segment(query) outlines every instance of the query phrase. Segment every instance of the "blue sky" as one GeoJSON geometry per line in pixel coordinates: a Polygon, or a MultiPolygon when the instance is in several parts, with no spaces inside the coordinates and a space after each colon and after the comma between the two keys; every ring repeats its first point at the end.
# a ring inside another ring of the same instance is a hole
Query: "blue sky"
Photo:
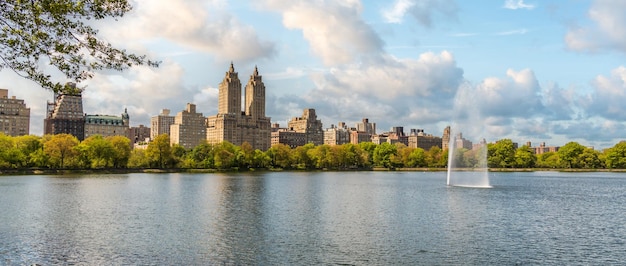
{"type": "MultiPolygon", "coordinates": [[[[164,61],[158,69],[135,67],[123,73],[104,71],[85,83],[84,108],[87,113],[118,114],[128,107],[132,125],[149,124],[149,118],[165,107],[175,113],[183,110],[187,102],[196,103],[198,111],[207,116],[217,113],[217,88],[232,60],[244,84],[257,64],[267,88],[267,115],[283,126],[292,117],[301,115],[304,108],[315,108],[325,128],[340,121],[353,125],[365,117],[376,123],[380,134],[393,126],[424,129],[428,134],[441,135],[445,125],[455,125],[469,140],[510,138],[522,144],[529,140],[534,144],[563,145],[570,140],[598,148],[609,147],[624,139],[626,112],[626,1],[614,0],[581,1],[496,0],[490,1],[413,0],[375,1],[343,0],[333,1],[273,0],[245,1],[155,0],[151,1],[131,1],[135,9],[120,19],[95,22],[102,36],[117,46],[164,61]]],[[[10,94],[25,99],[31,110],[31,133],[41,135],[46,100],[52,100],[52,94],[4,69],[0,74],[0,87],[10,89],[10,94]]]]}

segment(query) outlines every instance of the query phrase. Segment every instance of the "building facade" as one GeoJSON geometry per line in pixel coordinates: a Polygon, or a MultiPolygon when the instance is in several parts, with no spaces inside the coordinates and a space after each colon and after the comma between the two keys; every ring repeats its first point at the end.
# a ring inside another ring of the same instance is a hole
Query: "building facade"
{"type": "Polygon", "coordinates": [[[17,99],[13,95],[10,99],[8,96],[8,90],[4,89],[0,89],[0,133],[10,136],[16,136],[27,135],[29,134],[30,116],[30,108],[27,108],[26,105],[22,99],[17,99]]]}
{"type": "Polygon", "coordinates": [[[347,128],[344,122],[339,122],[337,128],[333,125],[329,128],[324,131],[324,144],[331,145],[340,145],[350,143],[351,130],[347,128]]]}
{"type": "Polygon", "coordinates": [[[87,138],[96,135],[100,135],[104,137],[115,136],[123,136],[127,137],[129,129],[129,117],[126,108],[121,116],[103,115],[95,114],[97,115],[85,115],[85,124],[84,128],[85,130],[84,137],[87,138]]]}
{"type": "Polygon", "coordinates": [[[143,125],[139,125],[138,127],[130,127],[129,130],[128,137],[131,141],[131,143],[141,143],[148,142],[150,138],[151,134],[151,128],[143,125]]]}
{"type": "Polygon", "coordinates": [[[369,134],[371,136],[376,134],[376,124],[374,123],[370,123],[368,118],[363,118],[361,123],[357,123],[356,126],[356,130],[361,132],[365,132],[369,134]]]}
{"type": "Polygon", "coordinates": [[[265,150],[269,149],[271,144],[271,125],[270,118],[265,116],[265,86],[256,66],[245,88],[245,104],[244,111],[241,110],[242,98],[242,86],[237,72],[235,72],[232,62],[229,69],[226,73],[223,80],[219,85],[218,108],[218,114],[208,117],[206,124],[206,139],[208,143],[216,144],[225,141],[238,145],[248,142],[254,149],[265,150]]]}
{"type": "Polygon", "coordinates": [[[151,117],[150,136],[151,141],[161,134],[166,134],[170,135],[170,127],[175,121],[175,117],[170,115],[170,109],[163,109],[159,115],[151,117]]]}
{"type": "Polygon", "coordinates": [[[54,102],[48,102],[47,107],[47,114],[44,120],[44,134],[70,134],[76,137],[81,141],[84,140],[85,128],[85,117],[83,112],[82,95],[82,89],[76,87],[76,84],[72,83],[67,83],[63,89],[57,93],[55,93],[54,102]]]}
{"type": "Polygon", "coordinates": [[[280,128],[278,124],[272,125],[271,140],[271,145],[281,144],[285,144],[291,148],[295,148],[299,146],[303,146],[307,143],[306,141],[306,137],[305,133],[301,133],[290,130],[286,128],[280,128]]]}
{"type": "Polygon", "coordinates": [[[185,110],[180,112],[176,115],[174,123],[170,127],[170,144],[178,144],[182,146],[186,149],[190,149],[202,143],[206,137],[206,119],[202,113],[197,113],[195,104],[188,103],[185,110]]]}
{"type": "Polygon", "coordinates": [[[288,123],[288,129],[295,132],[300,133],[304,133],[306,138],[305,143],[311,143],[315,145],[322,145],[324,142],[324,135],[323,126],[321,120],[317,119],[315,109],[304,109],[302,117],[295,117],[291,119],[288,123]]]}
{"type": "Polygon", "coordinates": [[[448,126],[444,129],[442,139],[442,149],[444,150],[449,149],[450,141],[451,130],[450,126],[448,126]]]}
{"type": "Polygon", "coordinates": [[[442,138],[440,137],[434,136],[430,134],[426,134],[423,129],[411,129],[411,132],[408,137],[408,147],[413,148],[420,148],[427,151],[436,146],[437,147],[442,148],[442,138]]]}

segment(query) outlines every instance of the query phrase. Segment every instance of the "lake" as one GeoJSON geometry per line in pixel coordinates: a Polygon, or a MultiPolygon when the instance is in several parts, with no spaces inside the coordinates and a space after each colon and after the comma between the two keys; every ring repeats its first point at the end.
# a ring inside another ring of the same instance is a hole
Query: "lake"
{"type": "Polygon", "coordinates": [[[547,264],[574,265],[586,264],[615,265],[626,263],[626,173],[570,173],[548,172],[489,173],[492,188],[447,187],[445,172],[264,172],[258,173],[201,174],[176,173],[164,174],[131,174],[56,176],[0,176],[0,265],[60,264],[99,265],[179,265],[183,264],[202,265],[315,265],[319,264],[350,265],[466,264],[475,265],[547,264]]]}

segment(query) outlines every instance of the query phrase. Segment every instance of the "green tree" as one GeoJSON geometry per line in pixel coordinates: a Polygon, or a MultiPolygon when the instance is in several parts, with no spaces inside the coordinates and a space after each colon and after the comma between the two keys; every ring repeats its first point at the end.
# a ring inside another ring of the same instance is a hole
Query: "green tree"
{"type": "Polygon", "coordinates": [[[493,144],[488,144],[487,152],[488,162],[488,167],[501,168],[509,168],[515,166],[515,149],[513,143],[510,139],[502,139],[493,144]]]}
{"type": "Polygon", "coordinates": [[[309,151],[315,148],[315,145],[311,143],[308,143],[303,146],[299,146],[292,150],[291,153],[292,156],[291,160],[293,161],[294,167],[294,168],[299,169],[311,169],[315,167],[315,163],[313,159],[309,156],[309,151]]]}
{"type": "Polygon", "coordinates": [[[606,150],[605,155],[605,163],[607,168],[612,169],[622,169],[626,168],[626,141],[621,141],[612,147],[606,150]]]}
{"type": "Polygon", "coordinates": [[[237,162],[239,163],[239,167],[249,168],[253,166],[254,162],[254,157],[255,153],[253,148],[251,144],[246,141],[247,142],[243,142],[239,149],[237,151],[237,162]]]}
{"type": "Polygon", "coordinates": [[[372,142],[362,142],[357,145],[365,152],[365,154],[367,157],[367,165],[373,165],[374,163],[373,159],[374,157],[374,151],[378,145],[372,142]]]}
{"type": "Polygon", "coordinates": [[[121,136],[110,136],[105,139],[112,145],[113,151],[113,155],[111,159],[112,166],[116,168],[122,168],[127,167],[128,163],[131,153],[131,141],[127,137],[121,136]]]}
{"type": "Polygon", "coordinates": [[[171,152],[172,156],[169,163],[169,167],[173,167],[177,168],[181,167],[183,161],[186,155],[187,151],[182,145],[178,144],[173,144],[171,147],[171,152]]]}
{"type": "Polygon", "coordinates": [[[421,148],[416,148],[411,151],[411,152],[408,157],[406,164],[407,167],[426,167],[427,165],[426,156],[426,152],[421,148]]]}
{"type": "Polygon", "coordinates": [[[360,168],[366,166],[367,160],[367,156],[366,152],[361,149],[360,146],[350,143],[346,143],[339,147],[342,151],[344,158],[344,163],[343,168],[360,168]]]}
{"type": "Polygon", "coordinates": [[[217,169],[229,169],[236,166],[236,158],[238,147],[227,141],[223,141],[215,147],[214,160],[214,164],[217,169]]]}
{"type": "Polygon", "coordinates": [[[557,151],[560,159],[567,168],[579,168],[580,166],[579,161],[579,157],[586,148],[580,144],[576,142],[569,142],[557,151]]]}
{"type": "Polygon", "coordinates": [[[189,165],[189,167],[194,168],[198,167],[199,168],[214,168],[214,160],[215,156],[214,151],[214,145],[204,142],[192,149],[192,150],[188,155],[192,160],[192,165],[189,165]]]}
{"type": "Polygon", "coordinates": [[[266,152],[268,156],[272,161],[272,166],[279,168],[286,169],[290,168],[292,164],[291,159],[291,148],[284,144],[275,144],[266,152]]]}
{"type": "Polygon", "coordinates": [[[82,156],[81,157],[84,161],[84,167],[98,168],[102,168],[111,167],[113,163],[112,162],[115,155],[115,150],[111,142],[107,141],[103,136],[99,135],[94,135],[89,137],[80,143],[77,149],[82,156]],[[85,161],[83,153],[87,158],[85,161]]]}
{"type": "Polygon", "coordinates": [[[397,148],[396,146],[386,142],[384,142],[377,146],[374,151],[374,164],[378,166],[387,167],[385,168],[390,168],[393,166],[391,161],[392,157],[397,155],[397,148]]]}
{"type": "Polygon", "coordinates": [[[149,164],[153,167],[164,168],[172,166],[169,164],[172,160],[172,152],[169,137],[169,135],[165,134],[161,134],[156,137],[153,141],[148,144],[146,151],[146,155],[149,159],[151,163],[149,164]]]}
{"type": "Polygon", "coordinates": [[[594,169],[603,168],[604,166],[603,162],[600,158],[601,156],[600,152],[597,151],[591,148],[585,148],[578,158],[578,166],[582,168],[589,169],[594,169]]]}
{"type": "Polygon", "coordinates": [[[315,167],[319,169],[327,168],[331,168],[334,164],[335,163],[333,159],[333,157],[331,153],[331,147],[326,144],[322,144],[324,145],[319,145],[312,149],[308,151],[308,155],[314,163],[315,167]]]}
{"type": "Polygon", "coordinates": [[[258,149],[254,150],[253,162],[252,166],[256,168],[266,168],[270,166],[271,164],[271,158],[264,152],[258,149]]]}
{"type": "Polygon", "coordinates": [[[147,153],[145,149],[133,149],[130,154],[130,157],[129,157],[127,166],[130,168],[143,168],[150,167],[150,158],[145,154],[147,153]]]}
{"type": "Polygon", "coordinates": [[[24,135],[22,136],[14,137],[15,145],[22,155],[24,159],[23,166],[31,167],[36,165],[33,159],[38,152],[43,152],[43,145],[41,141],[41,137],[36,136],[32,135],[24,135]]]}
{"type": "Polygon", "coordinates": [[[88,20],[93,19],[97,20],[120,17],[132,9],[127,0],[36,0],[24,1],[0,1],[0,55],[0,69],[9,68],[19,75],[36,82],[46,88],[57,92],[67,87],[53,82],[50,74],[46,73],[46,68],[42,61],[53,66],[67,77],[78,83],[93,76],[94,71],[104,69],[123,70],[135,65],[141,65],[158,66],[158,62],[146,60],[145,56],[139,56],[114,47],[109,43],[98,38],[97,31],[89,25],[88,20]]]}
{"type": "Polygon", "coordinates": [[[536,166],[542,168],[558,168],[562,167],[560,161],[561,161],[559,158],[559,154],[555,152],[546,152],[537,156],[537,161],[536,166]]]}
{"type": "Polygon", "coordinates": [[[69,165],[68,163],[75,159],[78,154],[75,148],[79,145],[79,141],[75,136],[68,134],[58,134],[54,135],[45,142],[44,143],[44,152],[47,156],[51,167],[56,168],[65,168],[69,165]]]}
{"type": "Polygon", "coordinates": [[[537,160],[537,158],[533,151],[528,146],[524,145],[523,146],[517,149],[515,153],[515,163],[516,167],[525,168],[530,168],[535,167],[537,160]]]}
{"type": "Polygon", "coordinates": [[[447,154],[447,150],[444,152],[440,147],[436,146],[432,146],[428,151],[426,154],[426,162],[429,167],[438,167],[438,168],[447,166],[447,155],[444,160],[443,158],[443,153],[447,154]],[[442,164],[443,160],[444,161],[446,162],[442,164]]]}
{"type": "Polygon", "coordinates": [[[25,161],[25,158],[16,146],[13,137],[0,133],[0,168],[17,168],[21,167],[22,162],[25,161]]]}

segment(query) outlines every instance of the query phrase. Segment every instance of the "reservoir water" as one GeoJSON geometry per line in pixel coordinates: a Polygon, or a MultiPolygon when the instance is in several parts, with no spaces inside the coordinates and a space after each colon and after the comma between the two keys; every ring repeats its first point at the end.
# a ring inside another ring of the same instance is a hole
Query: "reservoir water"
{"type": "Polygon", "coordinates": [[[0,176],[0,265],[60,264],[67,265],[258,265],[459,265],[557,264],[562,265],[624,265],[626,261],[626,173],[561,173],[557,172],[489,173],[491,189],[447,187],[446,172],[266,172],[234,174],[141,174],[54,176],[0,176]]]}

